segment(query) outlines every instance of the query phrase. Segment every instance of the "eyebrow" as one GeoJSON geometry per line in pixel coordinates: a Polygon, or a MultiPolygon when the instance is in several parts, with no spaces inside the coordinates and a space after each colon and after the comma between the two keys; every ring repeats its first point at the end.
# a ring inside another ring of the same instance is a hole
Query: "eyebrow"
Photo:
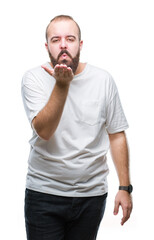
{"type": "Polygon", "coordinates": [[[67,35],[67,37],[73,37],[75,39],[77,38],[73,35],[67,35]]]}
{"type": "MultiPolygon", "coordinates": [[[[50,40],[52,41],[54,38],[59,38],[61,36],[53,36],[50,40]]],[[[68,35],[65,37],[73,37],[75,39],[77,38],[73,35],[68,35]]]]}

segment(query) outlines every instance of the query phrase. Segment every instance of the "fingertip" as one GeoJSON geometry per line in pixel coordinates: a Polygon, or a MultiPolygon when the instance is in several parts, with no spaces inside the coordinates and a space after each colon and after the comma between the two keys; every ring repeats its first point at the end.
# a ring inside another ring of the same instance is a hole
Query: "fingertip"
{"type": "Polygon", "coordinates": [[[65,72],[67,72],[67,67],[64,67],[63,70],[65,72]]]}
{"type": "Polygon", "coordinates": [[[58,71],[60,67],[58,66],[60,65],[56,65],[54,69],[56,73],[58,71]]]}
{"type": "Polygon", "coordinates": [[[67,69],[69,72],[69,74],[73,74],[72,68],[70,67],[67,68],[67,69]]]}
{"type": "Polygon", "coordinates": [[[121,222],[121,226],[125,225],[123,224],[125,223],[121,222]]]}

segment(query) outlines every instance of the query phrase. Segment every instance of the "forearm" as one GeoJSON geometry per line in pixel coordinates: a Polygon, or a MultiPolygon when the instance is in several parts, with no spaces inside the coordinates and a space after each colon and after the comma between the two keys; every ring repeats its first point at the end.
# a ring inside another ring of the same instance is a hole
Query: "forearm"
{"type": "Polygon", "coordinates": [[[68,93],[69,88],[69,84],[66,86],[60,86],[56,84],[55,84],[54,88],[47,104],[46,105],[38,114],[34,119],[32,123],[35,129],[39,136],[45,140],[49,140],[50,138],[54,133],[58,125],[61,118],[65,103],[68,93]]]}
{"type": "Polygon", "coordinates": [[[122,186],[127,186],[130,184],[130,180],[129,163],[129,156],[127,140],[124,132],[119,132],[121,133],[111,134],[109,136],[110,142],[110,146],[112,158],[116,168],[119,180],[119,184],[122,186]]]}

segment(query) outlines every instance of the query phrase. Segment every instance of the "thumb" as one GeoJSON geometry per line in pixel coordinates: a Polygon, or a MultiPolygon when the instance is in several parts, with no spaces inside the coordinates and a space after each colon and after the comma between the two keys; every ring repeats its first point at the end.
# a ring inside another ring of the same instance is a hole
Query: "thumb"
{"type": "Polygon", "coordinates": [[[117,215],[119,211],[119,204],[120,206],[119,202],[115,201],[114,211],[114,215],[117,215]]]}
{"type": "Polygon", "coordinates": [[[54,70],[52,69],[47,68],[47,67],[42,65],[41,67],[52,76],[53,76],[54,70]]]}

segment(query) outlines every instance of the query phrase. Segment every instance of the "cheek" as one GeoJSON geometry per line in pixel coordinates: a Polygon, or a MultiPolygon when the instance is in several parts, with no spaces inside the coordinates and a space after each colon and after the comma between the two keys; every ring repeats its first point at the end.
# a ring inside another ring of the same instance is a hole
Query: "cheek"
{"type": "Polygon", "coordinates": [[[73,58],[74,57],[77,55],[78,51],[80,51],[80,49],[79,45],[76,46],[71,49],[70,47],[70,51],[68,48],[68,52],[69,50],[70,52],[73,58]]]}
{"type": "Polygon", "coordinates": [[[59,53],[59,49],[55,47],[53,48],[54,47],[49,47],[48,50],[53,57],[56,58],[57,58],[57,57],[59,53]]]}

